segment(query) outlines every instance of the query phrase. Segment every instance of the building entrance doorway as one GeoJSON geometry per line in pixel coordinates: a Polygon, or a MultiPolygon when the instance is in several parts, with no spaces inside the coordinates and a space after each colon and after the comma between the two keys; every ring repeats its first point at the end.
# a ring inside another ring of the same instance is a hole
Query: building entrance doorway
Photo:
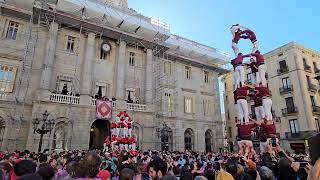
{"type": "Polygon", "coordinates": [[[95,149],[103,149],[104,138],[105,139],[108,135],[110,138],[110,123],[108,120],[104,120],[98,119],[99,120],[94,121],[90,128],[90,137],[89,148],[90,150],[95,149]]]}

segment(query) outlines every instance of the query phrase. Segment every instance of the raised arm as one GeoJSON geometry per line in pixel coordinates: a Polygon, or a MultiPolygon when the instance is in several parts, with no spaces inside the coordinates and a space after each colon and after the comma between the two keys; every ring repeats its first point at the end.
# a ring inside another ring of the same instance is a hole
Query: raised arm
{"type": "Polygon", "coordinates": [[[242,85],[250,88],[252,89],[256,88],[255,87],[251,85],[247,84],[242,85]]]}
{"type": "Polygon", "coordinates": [[[251,55],[253,54],[248,54],[246,55],[241,56],[244,58],[253,56],[251,55]]]}

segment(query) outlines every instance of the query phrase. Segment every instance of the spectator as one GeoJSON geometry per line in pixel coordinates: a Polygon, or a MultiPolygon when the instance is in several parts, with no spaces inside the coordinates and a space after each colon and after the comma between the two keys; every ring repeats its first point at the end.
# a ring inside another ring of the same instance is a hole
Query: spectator
{"type": "Polygon", "coordinates": [[[42,165],[41,163],[37,172],[37,174],[41,176],[43,180],[50,180],[55,176],[55,172],[52,166],[50,166],[50,164],[43,163],[42,165]]]}
{"type": "Polygon", "coordinates": [[[36,169],[36,164],[29,160],[21,160],[21,161],[15,164],[14,167],[14,172],[16,176],[17,180],[18,179],[22,176],[24,175],[31,174],[35,173],[36,169]]]}
{"type": "Polygon", "coordinates": [[[163,160],[158,157],[157,157],[155,158],[154,159],[154,160],[150,162],[149,166],[150,170],[149,168],[149,174],[153,180],[157,180],[161,178],[161,177],[166,175],[167,171],[167,163],[163,160]]]}
{"type": "Polygon", "coordinates": [[[125,169],[122,169],[120,173],[119,180],[133,180],[134,178],[134,174],[135,174],[133,170],[128,168],[123,168],[125,169]]]}
{"type": "Polygon", "coordinates": [[[6,162],[2,162],[0,165],[2,172],[3,172],[4,180],[10,180],[11,178],[12,169],[13,169],[10,163],[6,162]]]}
{"type": "Polygon", "coordinates": [[[259,170],[259,172],[258,170],[261,180],[274,180],[274,175],[272,171],[268,168],[264,166],[262,166],[259,170]]]}
{"type": "Polygon", "coordinates": [[[80,180],[86,180],[88,179],[93,180],[97,180],[101,179],[97,177],[98,173],[99,173],[99,169],[101,162],[101,160],[97,153],[93,152],[88,152],[85,156],[81,165],[80,166],[82,165],[84,169],[83,170],[84,173],[81,178],[77,178],[80,180]]]}

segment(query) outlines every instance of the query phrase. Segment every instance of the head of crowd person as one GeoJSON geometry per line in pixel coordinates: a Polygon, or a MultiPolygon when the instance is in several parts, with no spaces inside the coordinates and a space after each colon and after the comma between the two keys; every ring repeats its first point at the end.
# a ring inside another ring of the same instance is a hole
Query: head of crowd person
{"type": "Polygon", "coordinates": [[[128,168],[125,168],[120,171],[119,180],[133,180],[134,178],[135,173],[132,169],[128,168]]]}
{"type": "Polygon", "coordinates": [[[101,160],[97,153],[92,151],[89,151],[84,157],[81,165],[80,166],[82,165],[85,177],[90,178],[94,178],[98,175],[100,166],[101,164],[101,160]]]}
{"type": "Polygon", "coordinates": [[[167,171],[167,162],[166,162],[159,157],[155,157],[149,164],[149,173],[150,177],[154,180],[157,180],[161,178],[161,177],[166,175],[167,171]]]}
{"type": "Polygon", "coordinates": [[[40,175],[41,176],[43,180],[51,180],[55,175],[55,171],[51,165],[46,163],[42,163],[44,164],[40,164],[36,174],[40,175]]]}
{"type": "Polygon", "coordinates": [[[17,161],[15,165],[14,166],[14,172],[17,178],[18,179],[24,175],[33,174],[35,173],[36,169],[36,164],[30,160],[22,160],[18,162],[17,161]]]}

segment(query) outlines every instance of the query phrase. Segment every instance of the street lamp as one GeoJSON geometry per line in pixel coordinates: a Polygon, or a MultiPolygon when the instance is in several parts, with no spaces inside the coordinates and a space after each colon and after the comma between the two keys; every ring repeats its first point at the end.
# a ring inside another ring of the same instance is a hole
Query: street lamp
{"type": "Polygon", "coordinates": [[[163,122],[161,130],[160,128],[157,128],[158,136],[160,139],[161,145],[161,149],[168,150],[169,150],[169,140],[171,137],[171,133],[170,135],[171,129],[166,125],[168,124],[164,123],[163,122]]]}
{"type": "Polygon", "coordinates": [[[41,152],[42,143],[43,139],[43,136],[49,132],[51,135],[52,128],[53,130],[54,124],[55,124],[54,119],[48,119],[48,118],[50,114],[46,110],[42,115],[42,119],[40,120],[37,118],[34,119],[32,123],[33,123],[34,135],[35,133],[40,134],[40,139],[38,148],[38,152],[41,152]],[[40,128],[38,128],[41,120],[42,124],[40,128]]]}

